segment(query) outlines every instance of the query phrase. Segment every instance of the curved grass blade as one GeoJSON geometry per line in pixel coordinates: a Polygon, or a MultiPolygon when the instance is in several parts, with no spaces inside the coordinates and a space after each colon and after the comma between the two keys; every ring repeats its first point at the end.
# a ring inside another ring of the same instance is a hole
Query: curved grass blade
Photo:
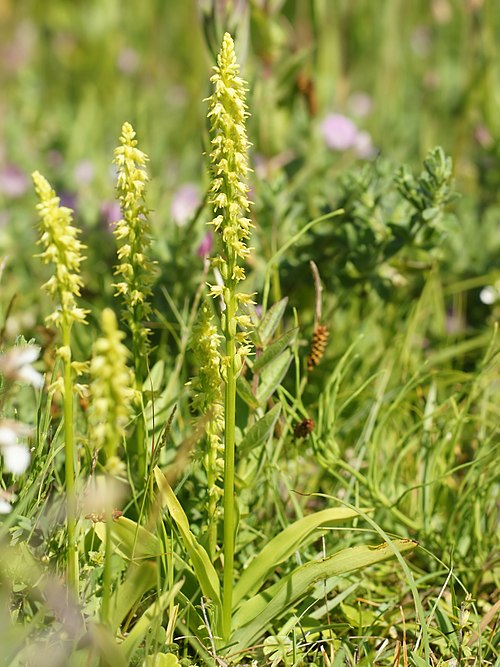
{"type": "Polygon", "coordinates": [[[205,596],[210,599],[220,612],[221,605],[220,596],[220,586],[216,571],[206,551],[197,541],[190,529],[188,519],[176,497],[165,476],[157,466],[154,471],[157,484],[160,490],[163,505],[166,506],[180,533],[185,548],[188,553],[202,591],[205,596]]]}

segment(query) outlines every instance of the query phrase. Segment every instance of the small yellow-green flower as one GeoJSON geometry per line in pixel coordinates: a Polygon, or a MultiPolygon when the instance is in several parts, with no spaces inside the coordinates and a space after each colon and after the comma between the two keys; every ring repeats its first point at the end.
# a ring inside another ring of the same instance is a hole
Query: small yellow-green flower
{"type": "Polygon", "coordinates": [[[102,337],[96,340],[93,346],[93,355],[90,367],[91,381],[90,393],[91,397],[91,407],[89,416],[91,439],[92,446],[97,449],[103,449],[108,460],[112,459],[120,442],[124,435],[126,426],[130,418],[133,395],[131,373],[127,366],[128,351],[122,342],[124,335],[118,328],[115,313],[107,307],[102,313],[101,319],[102,337]]]}
{"type": "Polygon", "coordinates": [[[80,276],[80,265],[84,258],[82,254],[85,247],[78,238],[80,231],[72,225],[73,217],[73,212],[69,207],[60,206],[60,199],[47,181],[39,172],[35,171],[32,176],[36,192],[40,200],[37,207],[41,220],[40,225],[41,237],[38,243],[45,248],[40,257],[45,264],[52,263],[55,267],[55,273],[43,286],[60,306],[54,313],[47,317],[47,323],[60,326],[64,323],[69,326],[74,322],[86,323],[85,315],[88,311],[78,307],[76,299],[80,294],[83,282],[80,276]]]}
{"type": "Polygon", "coordinates": [[[115,226],[114,234],[119,243],[118,254],[119,263],[115,269],[115,274],[119,276],[119,280],[115,285],[117,294],[122,296],[126,308],[125,317],[133,334],[136,353],[140,355],[146,353],[147,345],[148,331],[144,324],[152,311],[148,300],[152,292],[151,286],[155,278],[155,263],[150,259],[151,227],[148,218],[149,211],[145,201],[146,186],[148,179],[146,168],[148,157],[137,146],[136,134],[130,123],[125,122],[122,127],[119,147],[115,149],[114,162],[118,169],[117,191],[123,218],[115,226]]]}

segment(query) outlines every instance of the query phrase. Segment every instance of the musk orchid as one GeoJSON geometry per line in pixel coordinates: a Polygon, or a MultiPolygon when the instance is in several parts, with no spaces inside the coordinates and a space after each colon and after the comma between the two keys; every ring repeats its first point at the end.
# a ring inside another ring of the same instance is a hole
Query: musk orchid
{"type": "Polygon", "coordinates": [[[211,150],[210,154],[212,177],[209,198],[214,214],[211,224],[218,236],[220,253],[213,261],[213,265],[222,278],[222,284],[211,285],[210,294],[215,298],[221,297],[224,305],[221,321],[225,342],[225,353],[222,359],[222,375],[225,383],[224,472],[224,558],[222,627],[224,641],[229,638],[231,626],[235,534],[235,500],[234,496],[236,380],[241,371],[244,358],[252,351],[248,338],[249,316],[243,312],[244,306],[252,301],[251,295],[238,290],[239,285],[245,278],[245,271],[242,265],[251,251],[247,244],[252,226],[248,214],[250,207],[247,179],[250,170],[248,163],[248,142],[245,124],[248,116],[246,101],[246,83],[240,76],[232,37],[226,32],[211,81],[213,85],[213,92],[209,100],[209,110],[208,117],[211,123],[211,150]]]}

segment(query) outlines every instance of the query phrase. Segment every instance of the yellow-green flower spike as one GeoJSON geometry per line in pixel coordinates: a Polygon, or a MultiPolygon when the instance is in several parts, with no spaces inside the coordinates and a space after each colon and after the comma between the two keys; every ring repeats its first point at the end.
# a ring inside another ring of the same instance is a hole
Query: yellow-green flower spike
{"type": "Polygon", "coordinates": [[[226,32],[211,81],[215,88],[209,100],[209,118],[211,122],[212,146],[211,157],[212,179],[209,200],[214,210],[214,218],[210,223],[219,234],[222,252],[213,262],[222,275],[225,287],[215,286],[211,287],[211,296],[222,296],[226,306],[226,314],[222,321],[225,337],[235,338],[239,345],[237,352],[240,359],[248,353],[250,349],[246,336],[243,332],[236,334],[232,329],[238,325],[244,329],[247,323],[246,319],[237,316],[238,305],[251,302],[251,296],[243,293],[236,294],[237,284],[245,279],[245,271],[238,261],[246,259],[251,249],[247,245],[252,224],[247,215],[250,208],[247,179],[250,170],[248,164],[248,142],[245,124],[248,115],[245,98],[247,85],[240,77],[232,37],[226,32]]]}
{"type": "Polygon", "coordinates": [[[145,201],[145,194],[148,177],[145,169],[149,157],[137,147],[136,133],[130,123],[124,122],[120,138],[120,146],[116,148],[114,162],[118,168],[117,191],[121,209],[122,218],[115,227],[114,234],[119,243],[118,254],[119,263],[115,269],[115,274],[119,276],[119,281],[115,285],[117,294],[122,295],[126,310],[125,317],[134,337],[134,354],[143,355],[147,350],[148,329],[143,325],[152,311],[148,300],[152,293],[151,286],[155,278],[155,263],[150,259],[151,227],[148,218],[149,211],[145,201]]]}
{"type": "Polygon", "coordinates": [[[192,380],[191,385],[194,394],[193,403],[193,408],[204,415],[213,406],[222,404],[222,391],[221,387],[222,379],[220,373],[220,339],[208,304],[204,302],[201,307],[197,320],[193,327],[190,346],[193,351],[195,363],[198,369],[198,375],[192,380]]]}
{"type": "Polygon", "coordinates": [[[245,100],[246,84],[240,77],[232,37],[226,32],[211,81],[215,89],[209,100],[209,118],[211,122],[211,158],[212,181],[208,197],[214,211],[214,217],[211,222],[219,237],[220,255],[212,262],[222,278],[222,284],[211,286],[210,296],[222,298],[225,307],[221,317],[221,326],[225,340],[225,355],[220,365],[225,387],[224,404],[224,486],[223,499],[224,537],[223,541],[224,561],[222,615],[217,630],[225,643],[231,638],[232,601],[236,523],[235,497],[235,446],[236,380],[242,369],[244,357],[250,353],[251,347],[247,337],[249,321],[240,308],[251,301],[251,296],[238,291],[238,284],[245,279],[245,272],[241,264],[248,256],[250,249],[247,245],[252,224],[247,215],[250,208],[247,180],[249,171],[248,160],[248,142],[245,125],[248,114],[245,100]]]}
{"type": "Polygon", "coordinates": [[[55,273],[43,286],[50,294],[60,307],[47,318],[47,323],[61,327],[63,322],[69,326],[74,322],[87,323],[85,318],[87,311],[77,306],[76,297],[79,297],[83,283],[80,274],[80,265],[84,258],[82,254],[85,247],[78,239],[80,231],[72,225],[73,217],[73,212],[69,207],[60,206],[60,199],[47,181],[39,172],[35,171],[32,176],[36,192],[39,198],[37,207],[41,220],[40,225],[41,237],[38,243],[45,248],[40,257],[45,264],[51,263],[55,265],[55,273]]]}
{"type": "Polygon", "coordinates": [[[74,443],[73,392],[76,388],[73,383],[73,376],[84,369],[85,364],[77,363],[75,367],[72,362],[71,339],[71,330],[74,322],[86,323],[86,311],[78,307],[76,299],[80,294],[83,282],[79,274],[84,246],[78,239],[79,230],[72,225],[73,213],[71,209],[60,205],[60,200],[46,179],[37,170],[32,176],[39,203],[37,207],[41,219],[40,226],[41,236],[39,243],[44,249],[40,256],[44,263],[51,263],[55,265],[55,273],[44,286],[57,303],[58,309],[47,318],[48,323],[60,327],[62,340],[58,353],[63,363],[63,377],[56,381],[52,387],[59,386],[64,397],[65,479],[66,486],[68,586],[76,601],[78,599],[79,579],[78,544],[76,535],[77,519],[76,496],[76,455],[74,443]]]}
{"type": "Polygon", "coordinates": [[[117,448],[125,433],[125,428],[131,416],[131,405],[133,396],[131,372],[127,366],[128,351],[122,342],[124,335],[118,328],[115,313],[108,308],[103,310],[101,320],[102,337],[96,340],[93,346],[93,355],[90,367],[91,381],[90,391],[91,403],[89,418],[91,441],[92,446],[97,449],[103,449],[109,461],[116,453],[117,448]]]}
{"type": "Polygon", "coordinates": [[[223,493],[221,481],[223,477],[224,459],[224,447],[221,436],[224,428],[224,416],[222,382],[221,372],[220,337],[215,326],[209,305],[205,301],[201,307],[198,319],[193,328],[190,344],[198,370],[197,376],[193,378],[190,384],[193,394],[192,408],[202,415],[209,415],[209,420],[206,426],[206,448],[203,453],[203,463],[207,475],[209,552],[213,559],[216,553],[218,510],[218,502],[223,493]]]}

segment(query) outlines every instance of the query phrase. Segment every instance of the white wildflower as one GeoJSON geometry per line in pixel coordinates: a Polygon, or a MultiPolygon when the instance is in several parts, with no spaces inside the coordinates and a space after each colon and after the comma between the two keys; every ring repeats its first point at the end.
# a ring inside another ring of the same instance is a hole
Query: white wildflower
{"type": "Polygon", "coordinates": [[[29,450],[25,445],[19,444],[13,445],[1,448],[4,461],[4,468],[9,472],[16,475],[24,474],[29,465],[31,457],[29,450]]]}
{"type": "Polygon", "coordinates": [[[486,305],[492,305],[500,300],[500,280],[493,285],[489,285],[483,288],[480,293],[480,301],[486,305]]]}
{"type": "Polygon", "coordinates": [[[10,513],[12,509],[12,507],[8,501],[2,498],[0,498],[0,515],[10,513]]]}
{"type": "Polygon", "coordinates": [[[14,347],[10,349],[0,357],[0,372],[8,379],[12,381],[19,381],[28,383],[38,389],[42,387],[44,382],[43,376],[30,365],[38,358],[40,351],[40,347],[33,345],[27,345],[22,347],[14,347]]]}
{"type": "Polygon", "coordinates": [[[3,421],[0,425],[0,448],[7,447],[15,446],[17,442],[17,435],[16,430],[3,421]]]}

